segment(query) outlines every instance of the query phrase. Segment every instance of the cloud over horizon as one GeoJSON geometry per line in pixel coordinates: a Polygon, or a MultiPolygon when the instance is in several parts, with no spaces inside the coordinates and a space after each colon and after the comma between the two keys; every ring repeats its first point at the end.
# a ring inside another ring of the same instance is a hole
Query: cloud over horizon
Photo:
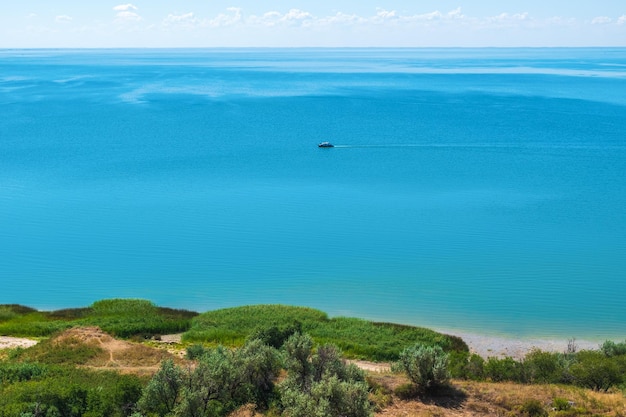
{"type": "MultiPolygon", "coordinates": [[[[626,14],[590,16],[584,19],[565,16],[540,17],[527,10],[502,11],[482,16],[470,13],[459,7],[446,10],[440,8],[416,12],[378,7],[367,14],[338,9],[330,13],[318,13],[302,8],[275,9],[251,12],[241,7],[231,6],[209,13],[194,9],[166,11],[147,4],[141,11],[135,3],[123,3],[112,7],[113,19],[108,21],[96,18],[90,22],[64,14],[51,17],[59,24],[54,32],[60,40],[65,30],[68,44],[79,41],[88,46],[102,38],[107,39],[111,46],[157,46],[164,44],[171,46],[439,46],[575,46],[574,39],[582,46],[607,44],[620,45],[619,33],[626,31],[626,14]],[[80,28],[83,38],[77,39],[70,34],[70,27],[80,28]],[[118,37],[123,31],[132,32],[134,37],[118,37]]],[[[621,43],[626,45],[626,32],[621,43]]],[[[0,46],[11,43],[0,41],[0,46]]]]}

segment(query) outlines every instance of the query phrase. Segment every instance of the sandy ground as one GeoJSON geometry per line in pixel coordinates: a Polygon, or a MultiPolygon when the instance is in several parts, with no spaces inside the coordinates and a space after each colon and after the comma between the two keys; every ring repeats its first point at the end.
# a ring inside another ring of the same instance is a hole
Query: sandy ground
{"type": "Polygon", "coordinates": [[[32,339],[18,338],[12,337],[0,336],[0,349],[4,349],[20,347],[26,348],[37,344],[37,341],[31,340],[32,339]]]}
{"type": "MultiPolygon", "coordinates": [[[[469,347],[471,352],[479,355],[484,358],[493,357],[503,358],[508,356],[517,359],[521,359],[533,349],[539,349],[543,351],[556,352],[565,352],[568,348],[568,340],[530,339],[518,339],[454,331],[440,330],[436,330],[443,333],[460,337],[466,342],[469,347]]],[[[584,350],[597,350],[601,343],[597,341],[581,340],[574,339],[574,344],[577,351],[584,350]]]]}

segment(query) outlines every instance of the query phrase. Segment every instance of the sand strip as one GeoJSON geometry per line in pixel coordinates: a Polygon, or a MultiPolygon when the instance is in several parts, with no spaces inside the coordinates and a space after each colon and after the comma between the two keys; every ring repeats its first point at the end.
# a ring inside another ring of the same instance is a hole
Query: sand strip
{"type": "MultiPolygon", "coordinates": [[[[471,352],[479,355],[484,358],[493,357],[501,358],[506,357],[511,357],[517,359],[521,359],[533,349],[539,349],[543,351],[554,352],[567,352],[569,340],[532,339],[519,339],[504,337],[454,331],[436,330],[443,333],[460,337],[466,342],[469,347],[471,352]]],[[[602,342],[586,340],[579,340],[575,339],[574,341],[577,351],[584,350],[598,350],[602,342]]]]}
{"type": "Polygon", "coordinates": [[[30,347],[38,343],[38,342],[30,339],[10,337],[4,336],[0,336],[0,349],[5,349],[21,347],[24,348],[30,347]]]}

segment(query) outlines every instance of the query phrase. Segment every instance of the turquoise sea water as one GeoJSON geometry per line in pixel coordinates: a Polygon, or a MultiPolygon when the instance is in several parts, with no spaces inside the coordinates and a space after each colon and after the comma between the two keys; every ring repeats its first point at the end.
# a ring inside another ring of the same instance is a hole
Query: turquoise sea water
{"type": "Polygon", "coordinates": [[[43,309],[82,306],[106,297],[141,297],[163,305],[200,311],[252,303],[282,303],[317,307],[331,314],[512,336],[625,338],[626,326],[626,49],[424,49],[0,50],[0,303],[20,303],[43,309]],[[328,139],[337,147],[318,150],[317,143],[328,139]]]}

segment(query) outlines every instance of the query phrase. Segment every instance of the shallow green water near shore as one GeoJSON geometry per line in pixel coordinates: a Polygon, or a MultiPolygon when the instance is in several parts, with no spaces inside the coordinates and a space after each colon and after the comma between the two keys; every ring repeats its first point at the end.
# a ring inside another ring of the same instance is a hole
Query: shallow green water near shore
{"type": "Polygon", "coordinates": [[[247,304],[276,303],[311,306],[335,315],[517,336],[623,338],[626,333],[625,285],[626,257],[626,130],[626,49],[405,49],[355,50],[0,51],[0,100],[4,114],[0,122],[0,303],[20,303],[43,309],[86,305],[101,298],[140,297],[164,305],[202,311],[247,304]],[[326,139],[338,145],[333,149],[318,149],[316,144],[326,139]]]}

